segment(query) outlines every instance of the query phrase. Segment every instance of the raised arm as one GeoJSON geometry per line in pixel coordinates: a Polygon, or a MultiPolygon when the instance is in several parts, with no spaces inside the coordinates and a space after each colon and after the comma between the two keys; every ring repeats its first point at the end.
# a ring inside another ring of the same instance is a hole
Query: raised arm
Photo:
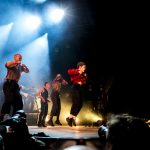
{"type": "Polygon", "coordinates": [[[71,75],[75,75],[79,73],[79,70],[77,69],[68,69],[68,74],[71,75]]]}
{"type": "Polygon", "coordinates": [[[20,61],[16,62],[17,61],[8,61],[10,62],[6,62],[5,67],[7,68],[11,68],[16,66],[21,63],[20,61]]]}

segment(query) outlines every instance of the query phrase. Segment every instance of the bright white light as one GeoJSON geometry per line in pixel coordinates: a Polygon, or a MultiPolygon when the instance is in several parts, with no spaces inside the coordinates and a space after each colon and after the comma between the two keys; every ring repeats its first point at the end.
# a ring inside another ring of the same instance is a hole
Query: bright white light
{"type": "Polygon", "coordinates": [[[47,114],[45,121],[46,122],[50,121],[49,120],[49,116],[47,114]]]}
{"type": "Polygon", "coordinates": [[[36,3],[43,3],[47,0],[29,0],[36,3]]]}
{"type": "Polygon", "coordinates": [[[42,48],[48,47],[47,46],[47,39],[46,41],[48,34],[46,32],[42,37],[38,39],[38,45],[42,48]]]}
{"type": "Polygon", "coordinates": [[[25,43],[30,42],[30,38],[32,40],[33,37],[37,37],[38,33],[38,30],[42,22],[42,19],[41,19],[39,14],[31,12],[25,11],[19,14],[17,14],[14,28],[13,29],[13,33],[18,36],[15,37],[15,45],[23,44],[27,44],[25,43]]]}
{"type": "MultiPolygon", "coordinates": [[[[26,50],[24,51],[26,54],[27,50],[28,52],[27,54],[31,56],[33,55],[33,57],[36,53],[36,60],[38,56],[41,57],[41,55],[46,57],[48,53],[48,41],[47,37],[48,35],[46,32],[44,35],[38,38],[21,49],[26,50]]],[[[32,57],[32,59],[31,62],[33,59],[32,57]]]]}
{"type": "Polygon", "coordinates": [[[64,16],[64,10],[63,10],[59,8],[53,8],[49,10],[49,17],[50,21],[54,22],[52,23],[57,23],[61,21],[64,16]]]}
{"type": "Polygon", "coordinates": [[[75,122],[78,123],[79,123],[79,118],[76,117],[76,118],[75,122]]]}
{"type": "Polygon", "coordinates": [[[50,71],[49,64],[50,66],[49,57],[49,52],[48,41],[47,37],[48,35],[46,32],[44,35],[38,38],[37,39],[21,48],[21,53],[23,57],[23,63],[27,65],[28,66],[30,70],[30,74],[29,74],[27,79],[23,80],[23,76],[22,78],[22,82],[26,80],[29,80],[25,83],[30,82],[27,84],[36,85],[43,85],[44,81],[48,81],[48,79],[50,75],[50,71]],[[40,73],[41,71],[42,69],[42,73],[40,73]]]}
{"type": "Polygon", "coordinates": [[[24,18],[24,22],[23,26],[27,29],[32,31],[35,30],[39,27],[41,23],[41,19],[37,16],[27,16],[24,18]]]}
{"type": "Polygon", "coordinates": [[[6,25],[0,26],[0,51],[2,51],[2,49],[5,45],[7,41],[11,30],[13,25],[13,23],[11,23],[6,25]]]}

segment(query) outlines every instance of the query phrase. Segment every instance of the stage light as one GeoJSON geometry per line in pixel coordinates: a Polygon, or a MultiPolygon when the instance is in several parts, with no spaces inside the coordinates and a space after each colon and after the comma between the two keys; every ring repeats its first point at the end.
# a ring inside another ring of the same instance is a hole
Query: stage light
{"type": "Polygon", "coordinates": [[[75,122],[78,123],[79,123],[79,118],[76,117],[76,118],[75,122]]]}
{"type": "Polygon", "coordinates": [[[48,24],[50,24],[51,25],[60,23],[63,18],[65,14],[65,11],[61,8],[55,5],[50,5],[52,6],[48,6],[45,11],[45,16],[47,19],[48,24]]]}
{"type": "Polygon", "coordinates": [[[49,120],[49,116],[47,114],[45,121],[46,122],[50,121],[49,120]]]}
{"type": "Polygon", "coordinates": [[[55,23],[56,23],[60,22],[64,15],[64,11],[62,9],[56,8],[54,9],[52,9],[50,13],[50,19],[55,23]]]}
{"type": "Polygon", "coordinates": [[[38,3],[43,3],[47,1],[45,0],[30,0],[31,2],[38,3]]]}
{"type": "Polygon", "coordinates": [[[24,28],[28,29],[29,31],[33,31],[37,29],[40,25],[41,24],[41,20],[40,17],[31,15],[27,16],[24,18],[24,25],[23,23],[24,28]]]}
{"type": "Polygon", "coordinates": [[[27,45],[26,45],[20,49],[21,52],[24,57],[23,58],[23,62],[26,64],[28,64],[28,66],[30,69],[31,70],[29,76],[28,74],[28,79],[22,77],[22,84],[27,84],[27,83],[32,86],[32,85],[39,86],[43,85],[44,81],[48,81],[49,79],[50,74],[50,70],[49,65],[50,65],[49,58],[49,48],[48,44],[47,33],[45,33],[45,34],[38,38],[33,41],[27,45]],[[39,63],[40,61],[40,65],[38,65],[39,63]],[[41,72],[42,69],[42,74],[41,72]]]}
{"type": "Polygon", "coordinates": [[[89,112],[85,114],[82,114],[85,112],[81,111],[82,118],[83,116],[87,121],[96,122],[99,120],[102,121],[102,117],[99,115],[95,113],[97,112],[93,112],[88,110],[89,112]]]}
{"type": "Polygon", "coordinates": [[[146,122],[150,128],[150,120],[146,121],[146,122]]]}
{"type": "Polygon", "coordinates": [[[11,30],[13,25],[13,23],[11,23],[4,25],[0,26],[0,54],[2,51],[2,49],[5,45],[7,41],[11,30]]]}
{"type": "Polygon", "coordinates": [[[39,46],[43,48],[46,46],[47,46],[47,39],[46,41],[48,34],[46,32],[40,39],[39,37],[38,44],[39,46]]]}

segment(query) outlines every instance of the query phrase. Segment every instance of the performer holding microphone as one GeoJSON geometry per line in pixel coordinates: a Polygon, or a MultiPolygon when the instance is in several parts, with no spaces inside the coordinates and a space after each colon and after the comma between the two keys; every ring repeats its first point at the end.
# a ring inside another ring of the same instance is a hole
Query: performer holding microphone
{"type": "Polygon", "coordinates": [[[1,111],[0,120],[3,120],[4,115],[6,114],[10,114],[10,111],[12,105],[13,111],[12,115],[13,115],[19,110],[23,109],[23,106],[22,97],[20,93],[20,88],[18,83],[20,79],[22,72],[29,73],[29,69],[28,68],[25,64],[21,64],[22,59],[22,55],[18,53],[14,55],[14,57],[13,61],[10,61],[6,62],[5,67],[7,68],[7,72],[4,84],[3,85],[4,98],[4,102],[1,111]]]}

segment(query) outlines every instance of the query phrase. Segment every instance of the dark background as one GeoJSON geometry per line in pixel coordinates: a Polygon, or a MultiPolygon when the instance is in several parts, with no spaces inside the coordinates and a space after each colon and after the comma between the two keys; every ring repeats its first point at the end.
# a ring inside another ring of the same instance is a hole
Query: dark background
{"type": "MultiPolygon", "coordinates": [[[[100,3],[97,1],[84,1],[82,4],[81,1],[75,3],[78,7],[82,8],[78,16],[79,16],[75,26],[76,31],[74,32],[79,34],[75,39],[72,44],[75,49],[75,54],[77,58],[70,60],[70,66],[76,65],[75,60],[82,60],[86,61],[87,65],[88,76],[94,87],[95,92],[97,92],[100,84],[106,84],[110,85],[108,103],[109,101],[109,110],[116,113],[125,112],[130,113],[137,116],[144,117],[150,117],[148,101],[149,101],[149,96],[148,91],[149,87],[148,76],[148,68],[149,61],[147,47],[147,27],[146,10],[143,10],[142,4],[134,3],[100,3]],[[84,26],[81,28],[76,26],[81,23],[84,26]]],[[[68,56],[72,58],[71,54],[68,56]]]]}

